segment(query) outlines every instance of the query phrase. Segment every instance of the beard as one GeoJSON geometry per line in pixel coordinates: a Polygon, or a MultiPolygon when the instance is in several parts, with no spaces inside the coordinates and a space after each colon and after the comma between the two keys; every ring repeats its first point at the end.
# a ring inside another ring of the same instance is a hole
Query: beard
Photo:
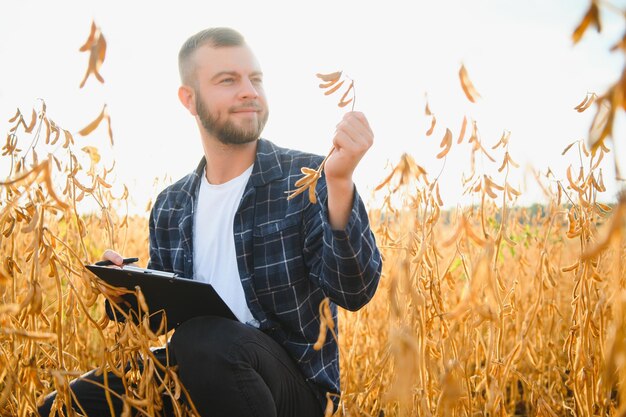
{"type": "MultiPolygon", "coordinates": [[[[220,121],[217,116],[214,116],[196,91],[196,112],[206,132],[214,136],[222,143],[228,145],[240,145],[249,143],[258,140],[270,113],[267,111],[257,113],[257,117],[258,121],[247,128],[238,126],[230,120],[220,121]]],[[[256,102],[245,103],[240,107],[253,108],[260,108],[256,102]]],[[[233,110],[232,107],[229,112],[233,110]]]]}

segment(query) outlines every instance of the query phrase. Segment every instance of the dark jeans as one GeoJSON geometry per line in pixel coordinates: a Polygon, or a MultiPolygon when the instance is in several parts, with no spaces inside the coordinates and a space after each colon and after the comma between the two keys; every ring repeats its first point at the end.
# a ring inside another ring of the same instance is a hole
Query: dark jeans
{"type": "MultiPolygon", "coordinates": [[[[294,362],[282,347],[266,334],[242,323],[217,317],[198,317],[184,323],[176,329],[169,345],[171,365],[178,364],[178,375],[191,397],[198,411],[203,417],[214,416],[276,416],[321,417],[323,413],[320,400],[312,387],[308,385],[294,362]]],[[[103,389],[87,381],[91,379],[102,383],[104,375],[97,376],[93,371],[73,381],[70,385],[89,417],[109,417],[110,413],[103,389]]],[[[120,393],[124,392],[122,380],[108,372],[109,387],[120,393]]],[[[45,402],[38,410],[42,417],[48,416],[55,396],[55,392],[46,398],[45,402]]],[[[121,414],[123,404],[112,395],[116,416],[121,414]]],[[[164,353],[159,360],[165,360],[164,353]]]]}

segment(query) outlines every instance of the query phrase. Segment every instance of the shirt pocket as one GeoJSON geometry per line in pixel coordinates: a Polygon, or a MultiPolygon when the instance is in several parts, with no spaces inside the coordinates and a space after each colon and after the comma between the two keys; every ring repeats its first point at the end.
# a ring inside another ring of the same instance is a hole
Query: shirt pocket
{"type": "Polygon", "coordinates": [[[253,231],[254,286],[257,294],[272,293],[290,287],[305,279],[307,275],[302,256],[302,240],[301,223],[298,216],[291,216],[280,220],[255,227],[253,231]]]}
{"type": "Polygon", "coordinates": [[[304,348],[312,346],[317,339],[319,332],[319,320],[318,315],[319,305],[325,295],[308,280],[300,280],[292,286],[269,292],[257,294],[258,300],[271,323],[274,331],[282,331],[281,342],[285,347],[289,346],[294,357],[304,358],[304,348]]]}

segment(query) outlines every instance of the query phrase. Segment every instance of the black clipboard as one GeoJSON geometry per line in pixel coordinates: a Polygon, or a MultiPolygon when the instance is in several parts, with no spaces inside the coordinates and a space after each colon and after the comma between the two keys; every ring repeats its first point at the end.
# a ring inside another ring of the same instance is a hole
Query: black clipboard
{"type": "MultiPolygon", "coordinates": [[[[94,265],[84,265],[87,269],[94,273],[98,278],[112,286],[135,290],[136,286],[140,287],[148,306],[150,317],[150,327],[156,330],[160,325],[164,311],[167,319],[167,330],[175,328],[185,321],[198,316],[212,315],[237,320],[237,318],[215,290],[212,285],[180,277],[175,274],[132,266],[125,266],[120,269],[94,265]]],[[[121,298],[128,303],[134,312],[133,316],[138,317],[138,304],[134,294],[125,294],[121,298]]]]}

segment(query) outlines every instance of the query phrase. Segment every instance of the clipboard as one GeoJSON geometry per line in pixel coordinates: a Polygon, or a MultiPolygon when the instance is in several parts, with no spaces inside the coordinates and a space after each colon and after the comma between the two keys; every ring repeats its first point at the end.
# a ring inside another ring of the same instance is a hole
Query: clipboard
{"type": "MultiPolygon", "coordinates": [[[[94,265],[84,265],[88,270],[95,274],[98,278],[112,286],[125,288],[134,291],[136,286],[140,287],[148,306],[150,317],[150,327],[155,330],[160,326],[163,312],[166,314],[168,331],[178,326],[185,321],[198,316],[213,315],[238,321],[234,314],[210,284],[184,278],[172,273],[126,265],[120,269],[94,265]]],[[[139,317],[138,303],[135,294],[125,294],[121,298],[130,304],[130,310],[134,310],[133,317],[139,317]]]]}

